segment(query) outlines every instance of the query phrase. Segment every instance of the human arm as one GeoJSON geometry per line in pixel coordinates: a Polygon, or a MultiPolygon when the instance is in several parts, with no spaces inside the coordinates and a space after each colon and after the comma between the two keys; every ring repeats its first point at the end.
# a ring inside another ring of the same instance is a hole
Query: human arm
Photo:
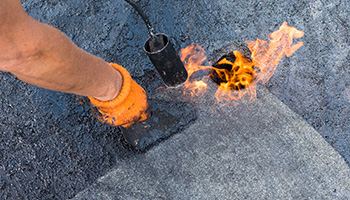
{"type": "Polygon", "coordinates": [[[82,50],[72,42],[60,31],[48,25],[39,22],[31,18],[23,9],[19,0],[0,0],[0,70],[9,72],[13,74],[23,81],[47,89],[87,96],[97,108],[104,118],[98,117],[99,120],[110,125],[115,126],[121,125],[127,127],[133,124],[146,119],[148,116],[147,108],[148,108],[147,96],[143,88],[134,81],[126,69],[116,64],[109,64],[101,59],[82,50]]]}
{"type": "Polygon", "coordinates": [[[31,18],[23,9],[19,0],[1,0],[0,5],[0,70],[10,72],[23,81],[37,86],[52,90],[77,94],[96,98],[102,101],[107,101],[116,97],[120,91],[122,86],[122,77],[120,73],[103,60],[84,51],[78,47],[72,42],[60,31],[48,25],[39,22],[31,18]]]}

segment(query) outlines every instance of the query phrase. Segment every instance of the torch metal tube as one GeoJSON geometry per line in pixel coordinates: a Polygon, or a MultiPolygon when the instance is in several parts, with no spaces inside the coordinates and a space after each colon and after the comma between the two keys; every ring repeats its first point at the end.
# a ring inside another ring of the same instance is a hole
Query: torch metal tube
{"type": "Polygon", "coordinates": [[[170,42],[168,37],[164,34],[157,34],[156,37],[159,41],[160,39],[164,45],[161,49],[154,51],[152,48],[153,42],[150,37],[144,45],[144,49],[153,64],[160,75],[163,81],[167,87],[176,87],[181,85],[187,80],[188,74],[186,70],[177,53],[170,42]]]}

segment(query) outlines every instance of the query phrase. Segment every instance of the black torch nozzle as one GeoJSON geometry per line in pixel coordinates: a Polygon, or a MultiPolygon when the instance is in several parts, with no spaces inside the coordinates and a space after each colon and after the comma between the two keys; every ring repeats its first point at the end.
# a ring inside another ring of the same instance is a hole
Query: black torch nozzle
{"type": "Polygon", "coordinates": [[[146,42],[144,46],[144,49],[153,64],[163,80],[163,81],[167,87],[177,87],[183,84],[187,80],[188,74],[182,62],[177,53],[173,47],[167,35],[163,34],[156,34],[148,18],[137,4],[131,0],[124,0],[128,3],[135,9],[142,18],[147,27],[150,37],[146,42]]]}

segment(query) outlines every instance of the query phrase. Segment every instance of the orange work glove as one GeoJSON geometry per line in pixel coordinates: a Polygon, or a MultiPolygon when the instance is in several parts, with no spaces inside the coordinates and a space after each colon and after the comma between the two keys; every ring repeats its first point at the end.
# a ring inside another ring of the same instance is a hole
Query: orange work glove
{"type": "Polygon", "coordinates": [[[112,126],[122,126],[126,128],[130,127],[133,124],[143,121],[147,119],[149,114],[148,109],[147,95],[143,88],[134,81],[127,70],[118,64],[110,63],[110,65],[120,72],[123,79],[123,83],[121,91],[115,99],[108,101],[101,101],[93,97],[89,97],[92,104],[96,106],[101,114],[101,116],[98,116],[97,119],[104,123],[108,124],[112,126]]]}

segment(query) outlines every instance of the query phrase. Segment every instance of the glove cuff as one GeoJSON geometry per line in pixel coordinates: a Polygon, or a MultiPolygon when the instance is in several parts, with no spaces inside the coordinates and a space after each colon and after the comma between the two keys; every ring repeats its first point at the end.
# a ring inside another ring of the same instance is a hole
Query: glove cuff
{"type": "Polygon", "coordinates": [[[93,97],[87,97],[90,99],[91,103],[98,107],[101,110],[99,111],[107,112],[110,108],[114,108],[117,107],[125,101],[128,97],[131,90],[132,82],[133,81],[129,73],[126,69],[119,65],[114,63],[109,63],[110,65],[121,73],[123,80],[122,79],[123,82],[121,90],[117,97],[109,101],[102,101],[97,99],[93,97]]]}
{"type": "Polygon", "coordinates": [[[91,103],[95,105],[98,109],[102,116],[97,117],[101,122],[106,123],[112,126],[117,126],[121,125],[124,127],[128,127],[134,124],[144,120],[148,118],[148,104],[147,97],[146,93],[143,88],[134,81],[127,70],[118,64],[110,63],[110,65],[120,72],[123,79],[123,83],[121,91],[115,99],[108,101],[101,101],[93,97],[89,97],[91,103]]]}

